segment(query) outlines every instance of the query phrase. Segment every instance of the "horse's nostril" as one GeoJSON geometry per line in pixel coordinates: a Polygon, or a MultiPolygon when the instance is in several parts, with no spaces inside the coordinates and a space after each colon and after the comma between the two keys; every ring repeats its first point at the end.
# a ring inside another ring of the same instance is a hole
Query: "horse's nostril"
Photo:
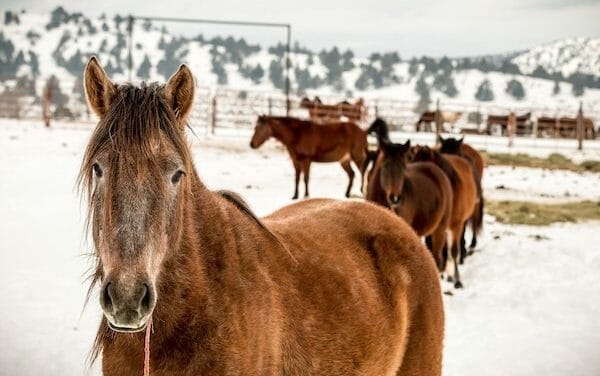
{"type": "Polygon", "coordinates": [[[140,304],[140,313],[144,314],[150,311],[151,311],[153,303],[152,289],[147,285],[149,284],[144,283],[143,288],[142,294],[142,298],[140,304]]]}
{"type": "Polygon", "coordinates": [[[108,282],[104,288],[102,295],[102,304],[104,308],[109,310],[112,308],[113,304],[113,300],[114,294],[112,286],[112,283],[108,282]]]}

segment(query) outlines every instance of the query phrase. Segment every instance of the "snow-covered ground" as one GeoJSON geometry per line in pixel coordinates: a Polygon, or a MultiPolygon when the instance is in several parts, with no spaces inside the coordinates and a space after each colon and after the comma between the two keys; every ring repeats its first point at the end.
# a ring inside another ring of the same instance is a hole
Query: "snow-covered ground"
{"type": "MultiPolygon", "coordinates": [[[[84,278],[89,263],[82,234],[83,206],[75,188],[75,178],[90,129],[88,125],[58,124],[52,129],[45,129],[39,124],[2,121],[0,126],[0,288],[0,375],[59,375],[98,374],[98,369],[85,369],[85,359],[93,339],[101,312],[95,295],[82,314],[86,285],[84,278]]],[[[487,216],[485,231],[479,248],[461,270],[466,289],[457,292],[444,283],[444,290],[454,293],[445,297],[447,319],[444,361],[444,375],[600,375],[600,298],[600,246],[600,223],[566,224],[538,228],[500,225],[487,216]]],[[[199,130],[190,139],[200,176],[211,187],[232,189],[242,194],[259,214],[263,215],[290,202],[293,178],[291,164],[282,149],[271,141],[257,151],[248,149],[248,139],[226,135],[207,137],[199,130]]],[[[600,196],[599,175],[500,167],[491,167],[484,178],[486,193],[492,197],[496,191],[505,191],[508,199],[562,200],[566,191],[573,197],[596,199],[600,196]],[[495,189],[502,184],[509,189],[495,189]]],[[[346,181],[344,171],[336,164],[314,164],[311,173],[311,196],[343,197],[346,181]]],[[[358,195],[358,181],[353,192],[358,195]]]]}

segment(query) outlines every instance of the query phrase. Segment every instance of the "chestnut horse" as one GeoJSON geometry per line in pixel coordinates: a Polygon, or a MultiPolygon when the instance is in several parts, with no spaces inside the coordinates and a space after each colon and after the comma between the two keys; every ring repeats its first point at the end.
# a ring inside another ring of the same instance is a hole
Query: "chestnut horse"
{"type": "Polygon", "coordinates": [[[367,151],[367,141],[365,131],[353,123],[343,122],[320,124],[291,117],[262,116],[258,117],[254,132],[250,144],[253,149],[260,147],[267,140],[272,137],[284,144],[294,165],[295,173],[295,188],[293,199],[297,199],[299,195],[298,188],[301,174],[304,174],[305,192],[305,197],[309,196],[308,186],[310,174],[310,166],[312,162],[339,162],[348,176],[349,181],[345,195],[349,198],[355,174],[350,163],[353,162],[359,170],[361,175],[361,192],[363,188],[364,172],[366,167],[367,151]]]}
{"type": "Polygon", "coordinates": [[[89,219],[97,263],[92,282],[100,284],[100,303],[104,312],[92,355],[102,354],[103,373],[112,375],[220,375],[440,375],[444,327],[443,305],[436,267],[419,240],[406,223],[388,211],[368,203],[355,201],[307,200],[286,207],[261,220],[234,194],[209,191],[198,177],[185,136],[186,121],[192,107],[195,84],[190,70],[184,65],[163,85],[117,85],[111,81],[94,57],[86,66],[84,81],[88,103],[100,119],[85,152],[79,179],[89,199],[89,219]]]}
{"type": "Polygon", "coordinates": [[[380,145],[380,151],[374,167],[370,174],[367,192],[367,199],[389,208],[407,221],[419,236],[431,236],[430,249],[440,272],[445,268],[442,252],[447,242],[447,233],[452,211],[452,188],[448,179],[442,170],[434,164],[429,162],[415,163],[408,164],[408,155],[410,148],[410,140],[403,144],[395,144],[384,140],[380,145]]]}
{"type": "Polygon", "coordinates": [[[478,200],[474,214],[469,220],[472,230],[472,238],[470,248],[475,248],[477,244],[477,237],[483,227],[484,205],[484,200],[482,186],[482,181],[484,170],[484,162],[483,158],[479,152],[469,145],[463,142],[464,138],[459,139],[451,138],[447,138],[445,139],[439,136],[440,146],[440,152],[444,154],[449,154],[458,155],[468,160],[472,166],[477,184],[478,200]]]}
{"type": "Polygon", "coordinates": [[[468,161],[461,157],[454,155],[442,155],[441,153],[426,146],[415,146],[411,152],[413,162],[419,162],[428,161],[437,165],[445,172],[449,179],[452,187],[453,193],[452,214],[449,227],[452,237],[451,247],[450,251],[454,267],[454,276],[448,275],[448,279],[455,282],[455,287],[459,289],[462,285],[458,268],[458,262],[463,263],[466,252],[464,249],[464,244],[461,240],[464,232],[464,228],[468,219],[472,217],[477,201],[477,186],[472,169],[468,161]]]}

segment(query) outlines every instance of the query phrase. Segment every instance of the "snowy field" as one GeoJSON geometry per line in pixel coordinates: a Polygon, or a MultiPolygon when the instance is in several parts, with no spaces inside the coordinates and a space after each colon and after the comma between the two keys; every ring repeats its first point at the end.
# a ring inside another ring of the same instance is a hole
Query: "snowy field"
{"type": "MultiPolygon", "coordinates": [[[[86,368],[85,361],[101,314],[96,295],[82,312],[86,288],[85,273],[90,265],[82,237],[83,205],[75,189],[75,178],[90,129],[89,125],[59,124],[53,129],[44,129],[39,124],[11,122],[0,120],[0,290],[0,375],[96,375],[100,371],[86,368]]],[[[501,225],[486,217],[485,232],[477,250],[461,270],[465,290],[456,291],[444,283],[443,289],[454,294],[444,296],[447,318],[443,375],[600,375],[600,251],[600,223],[568,224],[537,228],[501,225]]],[[[189,135],[201,179],[212,188],[228,188],[241,193],[261,216],[291,201],[293,173],[290,162],[280,147],[271,141],[256,152],[248,147],[249,139],[224,135],[207,138],[200,129],[196,136],[189,135]]],[[[600,199],[600,174],[581,174],[569,172],[500,167],[491,167],[484,178],[486,195],[496,198],[561,202],[568,199],[600,199]]],[[[337,164],[317,165],[311,170],[311,193],[313,197],[343,197],[347,177],[337,164]]],[[[354,195],[360,194],[355,181],[354,195]]]]}

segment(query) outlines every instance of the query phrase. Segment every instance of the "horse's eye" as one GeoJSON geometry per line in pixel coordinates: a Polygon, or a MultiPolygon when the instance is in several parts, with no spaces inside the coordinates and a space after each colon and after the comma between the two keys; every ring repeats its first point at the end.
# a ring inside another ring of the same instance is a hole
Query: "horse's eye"
{"type": "Polygon", "coordinates": [[[177,184],[180,180],[183,175],[186,174],[181,170],[179,170],[175,172],[171,179],[171,180],[173,184],[177,184]]]}
{"type": "Polygon", "coordinates": [[[103,172],[101,168],[98,163],[94,163],[92,166],[92,168],[95,174],[95,176],[99,178],[103,176],[103,172]]]}

